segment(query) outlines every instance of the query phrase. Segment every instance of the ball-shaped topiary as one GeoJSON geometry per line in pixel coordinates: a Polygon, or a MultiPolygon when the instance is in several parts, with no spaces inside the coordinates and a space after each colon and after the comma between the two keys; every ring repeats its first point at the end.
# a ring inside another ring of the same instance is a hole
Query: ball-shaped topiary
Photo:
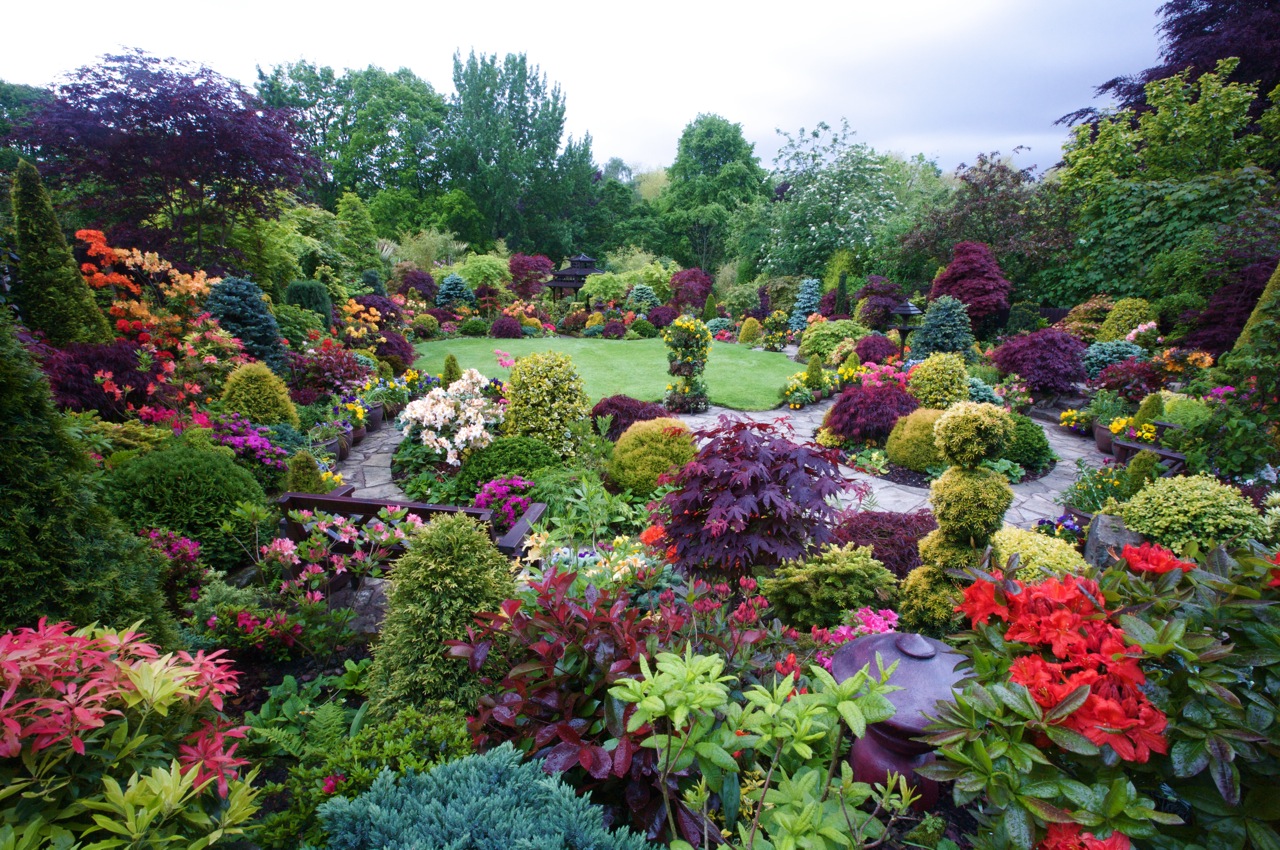
{"type": "Polygon", "coordinates": [[[757,344],[763,336],[763,329],[758,319],[750,317],[744,321],[740,330],[738,340],[740,344],[751,345],[757,344]]]}
{"type": "Polygon", "coordinates": [[[953,352],[961,354],[967,361],[974,356],[972,350],[975,341],[969,316],[964,304],[953,297],[944,295],[932,301],[926,311],[920,327],[910,334],[909,341],[913,358],[922,358],[936,352],[953,352]]]}
{"type": "Polygon", "coordinates": [[[273,371],[282,372],[286,367],[287,362],[279,328],[264,299],[262,290],[254,283],[243,278],[229,277],[212,286],[204,308],[219,321],[221,327],[242,341],[247,353],[256,359],[265,362],[273,371]]]}
{"type": "Polygon", "coordinates": [[[489,331],[489,323],[484,319],[478,316],[474,316],[462,322],[458,327],[458,331],[461,335],[471,337],[482,337],[487,335],[489,331]]]}
{"type": "Polygon", "coordinates": [[[649,321],[643,318],[639,318],[633,321],[629,329],[642,339],[649,339],[656,338],[659,334],[659,330],[649,321]]]}
{"type": "Polygon", "coordinates": [[[944,410],[955,403],[969,399],[968,377],[963,357],[954,353],[935,353],[913,368],[908,383],[908,391],[925,407],[944,410]]]}
{"type": "Polygon", "coordinates": [[[1005,526],[993,535],[990,542],[993,552],[993,567],[1004,568],[1015,553],[1019,558],[1016,579],[1026,583],[1034,583],[1047,578],[1068,575],[1080,576],[1084,574],[1088,566],[1082,555],[1070,544],[1063,540],[1012,526],[1005,526]]]}
{"type": "Polygon", "coordinates": [[[994,405],[969,402],[960,402],[948,409],[935,425],[935,439],[940,453],[947,462],[960,467],[975,468],[984,460],[998,457],[1000,451],[1013,436],[1014,424],[1007,411],[994,405]]]}
{"type": "Polygon", "coordinates": [[[231,516],[240,501],[263,505],[267,497],[250,471],[236,465],[232,451],[198,446],[183,442],[144,455],[112,471],[107,478],[106,497],[113,511],[134,530],[161,527],[195,539],[201,544],[203,559],[214,569],[232,571],[248,559],[238,539],[249,541],[253,539],[253,527],[231,516]],[[232,534],[223,533],[222,523],[232,521],[232,534]]]}
{"type": "Polygon", "coordinates": [[[941,466],[945,463],[935,444],[934,425],[944,412],[938,409],[920,408],[898,420],[884,445],[889,462],[923,474],[931,467],[941,466]]]}
{"type": "Polygon", "coordinates": [[[541,470],[560,465],[560,457],[539,440],[529,437],[499,437],[487,446],[476,450],[466,457],[455,481],[455,488],[459,495],[469,498],[474,496],[484,484],[497,478],[517,476],[529,478],[541,470]]]}
{"type": "Polygon", "coordinates": [[[883,363],[889,358],[895,356],[899,353],[899,347],[885,336],[877,333],[872,333],[858,340],[855,351],[861,363],[883,363]]]}
{"type": "Polygon", "coordinates": [[[816,355],[825,360],[832,350],[845,339],[858,340],[868,333],[866,328],[850,320],[834,320],[814,324],[804,331],[799,348],[800,358],[805,359],[816,355]]]}
{"type": "Polygon", "coordinates": [[[297,429],[300,423],[296,408],[283,381],[263,363],[246,363],[237,367],[227,379],[222,396],[223,409],[229,413],[238,413],[259,425],[289,424],[297,429]]]}
{"type": "Polygon", "coordinates": [[[941,533],[948,541],[977,548],[985,545],[992,534],[1002,526],[1004,515],[1012,502],[1013,494],[1005,478],[998,473],[987,469],[967,469],[951,467],[932,484],[930,501],[941,533]]]}
{"type": "Polygon", "coordinates": [[[541,440],[562,457],[573,457],[577,450],[577,440],[570,426],[588,416],[590,406],[581,380],[569,355],[555,352],[542,352],[519,357],[511,369],[507,392],[508,402],[504,427],[507,434],[515,436],[532,436],[541,440]]]}
{"type": "Polygon", "coordinates": [[[1125,298],[1116,302],[1107,315],[1097,333],[1097,340],[1103,342],[1123,340],[1128,333],[1144,323],[1156,321],[1157,317],[1149,302],[1141,298],[1125,298]]]}
{"type": "Polygon", "coordinates": [[[645,496],[653,492],[661,475],[678,471],[695,457],[696,449],[688,426],[679,420],[671,418],[659,418],[633,423],[619,438],[606,468],[607,475],[615,485],[638,496],[645,496]]]}
{"type": "Polygon", "coordinates": [[[783,563],[773,576],[761,581],[761,593],[769,600],[771,613],[790,626],[805,630],[815,627],[832,627],[838,625],[849,611],[865,607],[881,608],[893,605],[897,597],[897,581],[893,574],[874,558],[871,547],[850,545],[825,547],[815,557],[783,563]]]}
{"type": "Polygon", "coordinates": [[[1049,467],[1057,458],[1042,427],[1024,414],[1010,413],[1014,425],[1013,436],[999,452],[999,457],[1018,464],[1029,472],[1038,474],[1049,467]]]}
{"type": "Polygon", "coordinates": [[[395,578],[387,595],[388,607],[369,676],[375,711],[387,717],[403,706],[422,707],[435,700],[450,699],[461,705],[474,705],[483,691],[480,682],[467,666],[447,657],[446,641],[466,638],[466,631],[478,612],[494,611],[515,592],[510,562],[496,549],[488,529],[464,514],[439,514],[409,538],[404,555],[395,563],[395,578]]]}
{"type": "Polygon", "coordinates": [[[1253,504],[1236,489],[1220,483],[1210,475],[1200,474],[1193,476],[1155,479],[1147,484],[1131,499],[1120,506],[1120,516],[1130,530],[1143,534],[1154,542],[1179,552],[1190,543],[1197,543],[1203,551],[1220,544],[1241,543],[1248,539],[1261,539],[1265,532],[1263,520],[1253,504]]]}
{"type": "Polygon", "coordinates": [[[412,322],[412,327],[416,335],[421,339],[429,339],[435,336],[439,332],[440,324],[438,320],[430,314],[423,313],[415,316],[412,322]]]}

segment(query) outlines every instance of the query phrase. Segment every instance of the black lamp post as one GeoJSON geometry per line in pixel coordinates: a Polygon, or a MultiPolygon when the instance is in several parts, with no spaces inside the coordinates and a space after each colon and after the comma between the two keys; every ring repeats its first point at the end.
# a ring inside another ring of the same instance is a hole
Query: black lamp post
{"type": "Polygon", "coordinates": [[[907,336],[916,326],[911,324],[911,320],[917,316],[922,315],[922,311],[909,301],[905,299],[890,311],[891,315],[900,317],[898,323],[889,325],[890,329],[899,331],[900,337],[900,357],[905,359],[905,348],[907,336]]]}

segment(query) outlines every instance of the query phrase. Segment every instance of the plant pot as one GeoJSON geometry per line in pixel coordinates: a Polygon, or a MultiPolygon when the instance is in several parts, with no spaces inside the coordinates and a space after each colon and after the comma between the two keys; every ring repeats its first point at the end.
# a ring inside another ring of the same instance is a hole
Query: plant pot
{"type": "Polygon", "coordinates": [[[1093,514],[1071,506],[1067,504],[1064,508],[1064,513],[1073,518],[1082,529],[1087,527],[1092,521],[1094,516],[1093,514]]]}
{"type": "Polygon", "coordinates": [[[339,437],[339,446],[337,456],[339,462],[345,460],[349,455],[352,444],[353,446],[352,428],[347,428],[339,437]]]}
{"type": "Polygon", "coordinates": [[[351,435],[351,445],[354,446],[360,444],[367,435],[367,429],[365,425],[353,428],[351,435]]]}
{"type": "Polygon", "coordinates": [[[1093,427],[1094,438],[1097,449],[1104,454],[1111,454],[1113,450],[1113,435],[1108,427],[1096,422],[1093,427]]]}
{"type": "Polygon", "coordinates": [[[384,405],[381,403],[370,406],[366,413],[366,420],[365,427],[370,432],[375,431],[380,429],[384,420],[384,405]]]}
{"type": "Polygon", "coordinates": [[[319,451],[335,457],[340,457],[342,437],[334,437],[334,438],[315,444],[315,448],[319,451]]]}
{"type": "Polygon", "coordinates": [[[1150,448],[1145,444],[1137,443],[1115,438],[1113,441],[1113,454],[1118,464],[1125,465],[1139,452],[1146,448],[1150,448]]]}

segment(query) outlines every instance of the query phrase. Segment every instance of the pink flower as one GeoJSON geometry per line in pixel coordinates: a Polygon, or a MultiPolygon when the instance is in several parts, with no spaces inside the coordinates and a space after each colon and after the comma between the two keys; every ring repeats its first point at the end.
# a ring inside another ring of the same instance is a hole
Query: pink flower
{"type": "Polygon", "coordinates": [[[346,778],[342,773],[332,774],[325,777],[323,781],[322,792],[328,795],[336,793],[339,784],[346,781],[346,778]]]}

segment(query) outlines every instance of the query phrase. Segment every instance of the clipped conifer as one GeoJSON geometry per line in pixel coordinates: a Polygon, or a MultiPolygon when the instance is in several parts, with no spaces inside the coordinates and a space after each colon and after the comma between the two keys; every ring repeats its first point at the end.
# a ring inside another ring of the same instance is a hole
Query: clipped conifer
{"type": "Polygon", "coordinates": [[[329,488],[324,482],[316,458],[308,450],[300,450],[289,459],[285,488],[286,492],[321,494],[327,492],[329,488]]]}
{"type": "Polygon", "coordinates": [[[285,295],[285,303],[301,307],[316,313],[321,317],[323,326],[327,327],[332,324],[332,303],[327,288],[323,282],[315,280],[295,280],[288,285],[285,295]]]}
{"type": "Polygon", "coordinates": [[[299,428],[299,416],[283,381],[263,363],[246,363],[235,368],[228,378],[222,396],[223,408],[230,413],[239,413],[255,424],[268,426],[286,424],[299,428]]]}
{"type": "Polygon", "coordinates": [[[81,274],[55,215],[50,198],[35,167],[24,160],[19,163],[13,178],[12,201],[20,273],[12,286],[11,297],[27,327],[43,332],[52,345],[62,346],[72,343],[106,343],[112,340],[111,329],[106,319],[95,303],[92,293],[81,274]]]}
{"type": "Polygon", "coordinates": [[[809,278],[802,281],[788,321],[788,329],[792,331],[803,331],[807,326],[808,315],[819,312],[822,290],[822,283],[819,279],[809,278]]]}
{"type": "Polygon", "coordinates": [[[967,360],[972,360],[974,356],[973,347],[975,342],[969,317],[964,304],[955,298],[944,295],[934,300],[927,309],[920,327],[910,335],[911,359],[923,359],[934,353],[959,352],[967,360]]]}
{"type": "Polygon", "coordinates": [[[264,298],[262,290],[253,282],[242,278],[228,277],[212,287],[205,307],[225,330],[241,340],[247,352],[256,359],[264,362],[274,371],[280,374],[286,367],[286,358],[279,327],[264,298]]]}
{"type": "Polygon", "coordinates": [[[462,377],[462,371],[455,355],[451,353],[446,356],[441,379],[442,386],[446,389],[462,377]]]}

